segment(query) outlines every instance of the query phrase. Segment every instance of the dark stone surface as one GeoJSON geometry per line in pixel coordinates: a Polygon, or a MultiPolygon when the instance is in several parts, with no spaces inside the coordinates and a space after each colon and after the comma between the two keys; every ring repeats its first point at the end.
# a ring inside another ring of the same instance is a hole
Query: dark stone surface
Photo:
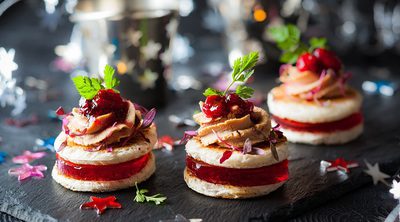
{"type": "MultiPolygon", "coordinates": [[[[15,166],[8,157],[6,163],[0,165],[0,211],[7,214],[0,214],[0,220],[5,221],[16,218],[28,221],[155,221],[174,218],[176,214],[181,214],[188,218],[202,218],[206,221],[279,221],[290,219],[297,221],[381,221],[396,204],[386,188],[381,186],[373,187],[370,178],[362,172],[364,159],[368,159],[371,163],[379,162],[383,171],[392,175],[400,165],[399,139],[400,131],[400,120],[396,111],[400,108],[400,94],[393,97],[366,95],[363,110],[365,114],[365,132],[359,139],[346,145],[336,146],[313,146],[290,144],[290,179],[285,186],[268,196],[246,200],[223,200],[206,197],[189,190],[183,180],[184,158],[185,154],[182,146],[178,146],[173,152],[155,151],[157,159],[157,172],[147,181],[139,186],[149,189],[151,193],[162,193],[168,197],[167,203],[163,205],[141,204],[133,202],[135,190],[131,189],[96,195],[102,197],[114,194],[122,204],[124,209],[108,210],[102,217],[89,210],[79,211],[79,205],[87,201],[92,194],[72,192],[61,187],[52,180],[50,174],[55,158],[53,152],[33,164],[45,164],[48,168],[44,179],[18,182],[16,178],[7,176],[8,169],[15,166]],[[331,160],[337,157],[360,161],[362,167],[353,169],[349,175],[335,173],[321,174],[319,167],[320,160],[331,160]]],[[[44,79],[51,83],[51,88],[63,93],[58,100],[44,103],[38,102],[36,91],[28,91],[29,103],[25,115],[35,113],[39,114],[40,124],[19,129],[2,124],[10,109],[0,109],[0,134],[4,141],[1,145],[1,150],[7,151],[11,156],[16,156],[23,150],[32,148],[36,138],[57,135],[61,127],[59,122],[53,122],[46,117],[47,110],[63,105],[66,110],[77,104],[78,97],[67,74],[50,71],[48,65],[54,57],[52,52],[55,45],[67,42],[70,34],[37,32],[37,23],[30,12],[21,17],[16,12],[0,23],[1,30],[0,43],[7,48],[16,48],[16,58],[19,68],[16,74],[20,77],[31,75],[44,79]],[[12,21],[14,25],[8,25],[7,21],[12,21]]],[[[167,134],[179,138],[184,129],[176,129],[167,120],[168,115],[173,114],[190,116],[202,97],[200,92],[190,90],[183,93],[176,93],[170,96],[168,106],[159,110],[156,120],[160,136],[167,134]]],[[[265,93],[275,85],[277,69],[263,66],[257,68],[255,87],[265,93]]],[[[211,50],[206,49],[204,53],[200,51],[189,65],[193,74],[198,74],[202,64],[215,58],[221,59],[221,52],[215,49],[211,50]]],[[[354,75],[353,85],[359,87],[363,79],[371,78],[366,73],[366,68],[350,68],[354,75]]],[[[65,33],[71,27],[67,25],[62,27],[65,33]]],[[[392,75],[393,80],[399,82],[399,78],[392,75]]],[[[208,42],[210,48],[216,43],[208,42]]]]}

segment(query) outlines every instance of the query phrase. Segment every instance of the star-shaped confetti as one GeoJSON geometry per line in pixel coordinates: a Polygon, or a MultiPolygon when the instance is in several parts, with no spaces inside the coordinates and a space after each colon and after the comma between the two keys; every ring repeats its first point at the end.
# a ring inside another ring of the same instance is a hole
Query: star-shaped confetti
{"type": "Polygon", "coordinates": [[[388,191],[393,194],[395,199],[400,199],[400,182],[399,182],[395,180],[393,180],[392,188],[388,191]]]}
{"type": "Polygon", "coordinates": [[[347,161],[343,158],[338,158],[332,161],[328,161],[322,160],[320,164],[322,169],[327,172],[336,171],[338,170],[345,173],[349,173],[349,169],[352,168],[358,167],[359,165],[357,162],[353,161],[347,161]]]}
{"type": "Polygon", "coordinates": [[[48,138],[42,139],[40,138],[36,139],[36,141],[35,142],[38,147],[44,148],[51,151],[54,151],[54,145],[55,139],[54,137],[50,137],[48,138]]]}
{"type": "Polygon", "coordinates": [[[168,35],[170,38],[173,37],[173,36],[175,33],[178,27],[178,21],[176,19],[172,19],[166,26],[166,30],[168,35]]]}
{"type": "Polygon", "coordinates": [[[97,214],[101,214],[108,208],[122,208],[122,206],[120,203],[116,202],[116,198],[115,196],[111,196],[103,198],[101,198],[92,196],[90,197],[91,201],[92,202],[89,202],[85,203],[80,206],[80,209],[96,209],[97,213],[97,214]]]}
{"type": "Polygon", "coordinates": [[[130,29],[127,32],[127,40],[128,46],[132,45],[137,47],[138,45],[139,47],[139,42],[140,38],[144,35],[143,34],[141,31],[137,31],[130,29]]]}
{"type": "Polygon", "coordinates": [[[153,72],[149,69],[146,69],[144,72],[144,74],[139,76],[138,79],[139,84],[140,82],[141,87],[143,90],[151,88],[149,89],[151,89],[155,87],[155,82],[158,78],[158,73],[153,72]]]}
{"type": "Polygon", "coordinates": [[[152,40],[150,40],[147,44],[147,45],[140,48],[140,50],[146,60],[155,59],[157,57],[158,53],[159,52],[161,48],[161,44],[159,43],[157,43],[152,40]]]}
{"type": "Polygon", "coordinates": [[[7,157],[7,153],[2,151],[0,151],[0,164],[1,164],[5,162],[5,158],[7,157]]]}
{"type": "Polygon", "coordinates": [[[0,76],[2,76],[7,80],[11,80],[12,78],[12,72],[18,69],[18,65],[14,62],[15,51],[14,49],[10,49],[9,48],[8,53],[5,48],[1,47],[0,50],[0,76]]]}
{"type": "Polygon", "coordinates": [[[177,145],[176,140],[175,140],[170,136],[166,135],[159,138],[158,141],[155,146],[156,149],[165,148],[169,151],[172,151],[173,149],[173,147],[176,143],[177,145]]]}
{"type": "Polygon", "coordinates": [[[168,66],[172,64],[172,54],[170,49],[166,49],[163,53],[160,54],[160,59],[162,62],[164,66],[168,66]]]}
{"type": "Polygon", "coordinates": [[[384,180],[391,177],[390,176],[380,171],[379,165],[380,164],[376,163],[372,166],[369,162],[365,160],[366,165],[368,169],[366,170],[364,170],[364,172],[372,177],[374,185],[375,185],[379,182],[381,182],[384,184],[389,186],[389,184],[384,180]]]}
{"type": "Polygon", "coordinates": [[[38,152],[34,153],[27,150],[25,151],[24,151],[22,155],[14,157],[12,160],[15,163],[23,164],[28,163],[34,160],[39,159],[45,156],[46,154],[46,152],[38,152]]]}
{"type": "Polygon", "coordinates": [[[45,165],[41,165],[33,166],[27,163],[26,163],[22,165],[22,166],[14,168],[9,169],[8,174],[12,176],[18,176],[18,179],[19,181],[24,180],[31,177],[44,178],[44,174],[41,172],[47,170],[47,168],[45,165]]]}

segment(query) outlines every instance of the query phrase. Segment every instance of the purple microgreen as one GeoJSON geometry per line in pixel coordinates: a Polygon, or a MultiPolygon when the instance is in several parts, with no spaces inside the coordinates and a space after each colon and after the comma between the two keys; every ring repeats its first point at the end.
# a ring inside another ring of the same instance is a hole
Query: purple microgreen
{"type": "Polygon", "coordinates": [[[134,105],[135,109],[139,111],[142,115],[144,115],[149,112],[146,108],[138,104],[134,103],[134,105]]]}
{"type": "Polygon", "coordinates": [[[220,159],[220,164],[221,164],[231,157],[231,156],[233,153],[233,151],[227,150],[226,152],[225,150],[221,158],[220,159]]]}
{"type": "Polygon", "coordinates": [[[262,149],[257,147],[253,147],[252,149],[252,153],[254,153],[256,155],[264,155],[267,153],[262,149]]]}
{"type": "Polygon", "coordinates": [[[180,145],[183,144],[187,143],[190,139],[198,135],[197,131],[185,131],[184,134],[183,138],[181,139],[179,143],[180,145]]]}
{"type": "Polygon", "coordinates": [[[247,138],[244,143],[242,151],[242,154],[246,154],[251,153],[252,149],[252,144],[250,139],[248,138],[247,138]]]}
{"type": "Polygon", "coordinates": [[[157,109],[153,108],[151,110],[144,115],[143,120],[141,127],[142,128],[146,128],[150,126],[154,120],[156,114],[156,110],[157,109]]]}
{"type": "Polygon", "coordinates": [[[241,151],[242,149],[233,145],[229,144],[226,140],[222,139],[218,134],[219,133],[217,133],[213,130],[212,130],[213,132],[216,136],[219,141],[220,142],[224,144],[228,147],[234,150],[241,151]]]}
{"type": "Polygon", "coordinates": [[[248,137],[245,141],[244,145],[243,146],[242,153],[243,155],[247,154],[254,155],[265,155],[265,151],[262,149],[257,147],[253,147],[250,139],[248,137]]]}
{"type": "Polygon", "coordinates": [[[279,129],[280,125],[278,123],[276,126],[272,127],[272,129],[268,137],[268,139],[270,146],[271,152],[273,155],[274,159],[278,161],[279,160],[279,156],[277,151],[276,149],[276,145],[279,141],[282,137],[283,139],[283,134],[279,129]]]}
{"type": "Polygon", "coordinates": [[[288,73],[288,69],[292,66],[289,64],[282,64],[279,69],[279,74],[280,76],[288,73]]]}

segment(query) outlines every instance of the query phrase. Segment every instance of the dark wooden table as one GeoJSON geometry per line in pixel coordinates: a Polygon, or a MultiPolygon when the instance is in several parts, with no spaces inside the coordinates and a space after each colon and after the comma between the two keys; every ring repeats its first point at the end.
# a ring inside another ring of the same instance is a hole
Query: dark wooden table
{"type": "MultiPolygon", "coordinates": [[[[342,146],[313,146],[290,144],[290,178],[286,185],[268,196],[246,200],[224,200],[205,197],[190,190],[183,181],[184,158],[185,154],[183,146],[178,146],[171,152],[163,150],[155,151],[157,162],[157,171],[149,180],[141,185],[152,193],[162,193],[168,197],[167,203],[159,206],[134,203],[135,189],[95,195],[103,197],[114,194],[122,204],[124,209],[110,210],[98,217],[94,211],[78,209],[80,204],[87,202],[92,193],[78,193],[67,190],[55,183],[51,178],[50,174],[55,158],[54,153],[50,153],[44,158],[34,162],[34,164],[44,164],[50,169],[45,172],[45,178],[40,180],[33,179],[21,182],[7,174],[8,169],[15,166],[9,157],[5,163],[0,166],[0,221],[129,221],[157,221],[165,219],[173,219],[178,213],[188,218],[201,218],[205,221],[281,221],[285,220],[306,221],[382,221],[397,204],[385,185],[373,186],[371,178],[363,173],[365,159],[372,163],[379,162],[382,170],[392,176],[400,166],[400,120],[398,112],[400,105],[400,93],[392,97],[365,95],[363,110],[365,117],[365,130],[363,135],[355,141],[342,146]],[[331,160],[339,157],[360,162],[362,167],[352,169],[348,175],[333,172],[326,174],[321,173],[319,165],[321,160],[331,160]]],[[[0,21],[0,46],[16,48],[16,62],[20,65],[16,74],[21,81],[24,76],[34,76],[48,81],[52,89],[56,89],[62,94],[57,100],[42,103],[37,100],[38,91],[28,90],[28,107],[23,116],[38,114],[40,119],[39,124],[21,128],[4,125],[4,120],[9,114],[9,108],[0,110],[0,135],[3,139],[0,150],[8,152],[11,157],[18,155],[24,150],[31,150],[35,143],[35,139],[48,136],[56,136],[61,129],[60,123],[52,121],[47,117],[47,111],[62,105],[68,110],[78,103],[78,97],[67,74],[51,70],[48,65],[54,58],[53,50],[54,46],[68,41],[70,24],[61,25],[57,32],[51,33],[45,31],[37,32],[37,20],[33,16],[33,12],[15,11],[0,21]]],[[[169,94],[167,106],[159,110],[156,120],[160,136],[168,134],[179,139],[186,128],[176,128],[167,120],[170,114],[190,116],[202,97],[201,92],[193,90],[169,94]]],[[[215,60],[223,61],[222,51],[217,48],[219,42],[207,40],[207,44],[198,44],[204,46],[188,64],[176,66],[175,73],[191,70],[193,75],[206,82],[213,79],[201,77],[202,64],[215,60]]],[[[263,66],[258,68],[255,77],[257,81],[252,85],[264,94],[276,84],[277,68],[263,66]]],[[[348,67],[354,75],[351,83],[358,88],[364,79],[370,79],[365,67],[348,67]]],[[[392,74],[390,78],[394,81],[400,82],[400,77],[392,74]]]]}

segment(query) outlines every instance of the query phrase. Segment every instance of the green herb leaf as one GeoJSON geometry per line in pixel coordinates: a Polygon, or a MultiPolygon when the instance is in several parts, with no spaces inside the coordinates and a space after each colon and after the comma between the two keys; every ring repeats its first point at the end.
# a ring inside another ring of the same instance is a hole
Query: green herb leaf
{"type": "Polygon", "coordinates": [[[103,88],[99,79],[95,78],[91,78],[84,76],[77,76],[73,78],[72,79],[74,84],[76,88],[80,95],[86,99],[92,99],[95,97],[99,90],[103,88]]]}
{"type": "Polygon", "coordinates": [[[153,202],[157,205],[158,205],[164,202],[164,201],[168,198],[160,194],[156,194],[152,196],[147,196],[144,194],[148,192],[148,190],[146,189],[139,189],[137,185],[137,183],[135,183],[136,189],[136,195],[134,199],[134,201],[141,203],[146,202],[153,202]]]}
{"type": "Polygon", "coordinates": [[[319,48],[326,48],[327,43],[327,39],[325,38],[318,38],[312,37],[314,38],[311,38],[309,42],[310,46],[309,52],[310,51],[311,53],[314,49],[319,48]]]}
{"type": "Polygon", "coordinates": [[[112,89],[118,86],[120,82],[118,79],[114,77],[115,69],[109,65],[106,65],[104,69],[104,79],[105,87],[108,89],[112,89]]]}
{"type": "Polygon", "coordinates": [[[246,99],[251,98],[254,92],[254,89],[251,88],[243,85],[239,85],[236,89],[236,94],[240,96],[241,98],[246,99]]]}
{"type": "Polygon", "coordinates": [[[222,92],[219,91],[215,89],[211,88],[207,88],[204,92],[203,95],[207,97],[207,96],[216,95],[222,95],[222,92]]]}
{"type": "Polygon", "coordinates": [[[280,26],[278,27],[271,27],[267,29],[267,31],[273,40],[277,42],[282,42],[286,41],[289,36],[289,33],[287,28],[285,27],[287,26],[280,26]]]}
{"type": "Polygon", "coordinates": [[[246,82],[250,76],[254,73],[253,69],[256,64],[258,60],[259,56],[258,52],[252,52],[242,57],[235,60],[234,63],[232,75],[233,80],[236,81],[242,82],[246,82]]]}

